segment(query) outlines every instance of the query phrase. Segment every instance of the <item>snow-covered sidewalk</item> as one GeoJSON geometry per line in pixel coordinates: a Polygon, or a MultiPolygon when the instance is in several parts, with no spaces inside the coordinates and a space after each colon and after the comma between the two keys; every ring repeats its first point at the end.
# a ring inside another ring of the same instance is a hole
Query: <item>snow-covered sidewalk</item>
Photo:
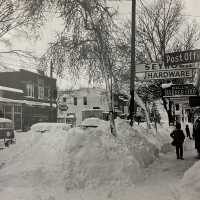
{"type": "Polygon", "coordinates": [[[185,160],[177,160],[176,158],[175,151],[165,154],[161,154],[159,158],[151,165],[146,169],[144,175],[144,179],[135,185],[135,186],[123,188],[119,188],[115,187],[111,188],[101,188],[97,191],[91,190],[92,191],[87,190],[83,190],[76,193],[73,192],[67,196],[71,199],[82,200],[93,200],[91,199],[100,200],[144,200],[177,200],[179,195],[178,192],[178,187],[181,180],[185,172],[197,161],[196,156],[196,152],[194,148],[194,141],[186,139],[185,145],[184,156],[185,160]]]}

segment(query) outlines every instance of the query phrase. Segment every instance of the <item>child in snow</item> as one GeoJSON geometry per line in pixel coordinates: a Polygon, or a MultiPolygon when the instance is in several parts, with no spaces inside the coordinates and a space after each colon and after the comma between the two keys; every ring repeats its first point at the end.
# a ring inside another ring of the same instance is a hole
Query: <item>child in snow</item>
{"type": "Polygon", "coordinates": [[[183,130],[181,130],[181,125],[180,123],[176,123],[176,128],[170,135],[173,139],[174,140],[173,143],[175,147],[176,145],[176,151],[177,159],[183,159],[181,160],[185,159],[183,157],[183,145],[185,137],[184,132],[183,134],[183,130]]]}

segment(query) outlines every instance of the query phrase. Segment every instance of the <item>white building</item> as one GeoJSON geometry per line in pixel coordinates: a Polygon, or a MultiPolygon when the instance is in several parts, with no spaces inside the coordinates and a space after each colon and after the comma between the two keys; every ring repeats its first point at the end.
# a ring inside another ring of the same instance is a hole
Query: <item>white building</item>
{"type": "Polygon", "coordinates": [[[82,120],[82,111],[92,109],[101,109],[105,111],[108,111],[108,106],[106,98],[106,94],[104,89],[96,88],[80,88],[80,89],[68,91],[60,92],[58,93],[59,99],[59,104],[65,109],[58,109],[58,121],[61,121],[70,115],[75,115],[77,126],[82,120]],[[66,108],[68,109],[66,111],[65,107],[66,108]]]}
{"type": "MultiPolygon", "coordinates": [[[[107,101],[106,92],[104,89],[98,88],[80,88],[80,89],[68,91],[64,91],[58,92],[59,100],[58,112],[57,116],[58,122],[64,122],[70,118],[74,116],[75,116],[76,120],[76,125],[79,125],[82,120],[86,116],[90,115],[90,110],[92,115],[93,112],[95,108],[95,115],[99,116],[100,113],[103,113],[103,116],[107,116],[109,112],[108,104],[107,101]],[[84,113],[81,111],[85,111],[84,113]]],[[[119,95],[114,95],[114,102],[115,112],[118,113],[123,114],[121,113],[126,113],[128,100],[127,99],[125,95],[123,95],[117,94],[119,95]]]]}

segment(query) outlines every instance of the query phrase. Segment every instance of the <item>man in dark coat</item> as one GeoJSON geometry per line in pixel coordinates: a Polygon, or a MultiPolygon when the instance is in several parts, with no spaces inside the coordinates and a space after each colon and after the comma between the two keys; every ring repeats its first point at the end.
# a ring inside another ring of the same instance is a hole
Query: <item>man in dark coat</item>
{"type": "Polygon", "coordinates": [[[183,157],[183,144],[185,139],[185,135],[184,134],[182,129],[181,131],[181,125],[180,123],[176,123],[176,128],[170,135],[173,139],[174,140],[174,144],[176,147],[176,151],[177,159],[183,159],[181,160],[185,159],[183,157]]]}
{"type": "Polygon", "coordinates": [[[195,122],[193,128],[193,137],[195,141],[195,148],[196,148],[199,155],[200,155],[200,116],[195,122]]]}

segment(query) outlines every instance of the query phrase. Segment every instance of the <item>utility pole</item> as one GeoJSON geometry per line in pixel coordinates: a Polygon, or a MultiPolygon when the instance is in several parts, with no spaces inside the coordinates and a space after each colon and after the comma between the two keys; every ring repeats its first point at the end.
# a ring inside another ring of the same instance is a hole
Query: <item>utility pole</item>
{"type": "Polygon", "coordinates": [[[51,83],[53,76],[53,63],[51,59],[50,66],[50,122],[54,121],[53,120],[53,115],[52,111],[53,111],[52,107],[53,103],[53,94],[52,85],[52,81],[51,83]]]}
{"type": "Polygon", "coordinates": [[[131,97],[129,107],[129,117],[131,121],[130,120],[130,125],[133,126],[134,108],[134,100],[135,82],[135,41],[136,23],[136,0],[132,0],[132,22],[131,31],[132,35],[131,40],[131,58],[130,75],[130,93],[131,97]]]}

